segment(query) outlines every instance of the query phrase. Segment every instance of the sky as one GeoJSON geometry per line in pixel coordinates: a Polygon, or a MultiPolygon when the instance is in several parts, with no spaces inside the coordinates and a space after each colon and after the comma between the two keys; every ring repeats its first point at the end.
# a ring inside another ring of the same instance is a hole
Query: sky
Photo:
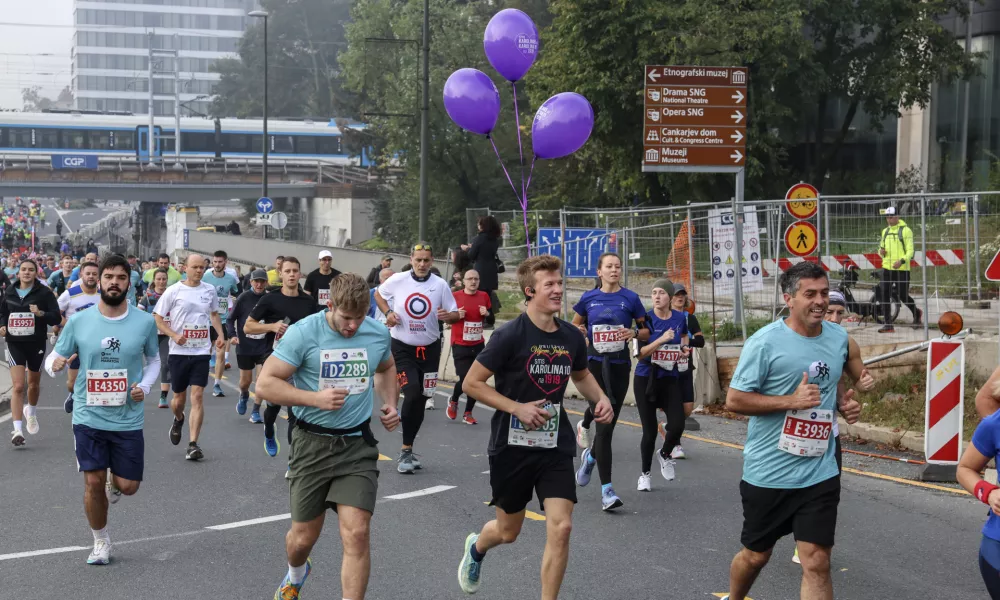
{"type": "Polygon", "coordinates": [[[22,109],[21,88],[40,85],[42,95],[55,98],[60,90],[70,84],[71,76],[70,54],[72,46],[73,0],[0,0],[3,9],[0,13],[0,109],[22,109]]]}

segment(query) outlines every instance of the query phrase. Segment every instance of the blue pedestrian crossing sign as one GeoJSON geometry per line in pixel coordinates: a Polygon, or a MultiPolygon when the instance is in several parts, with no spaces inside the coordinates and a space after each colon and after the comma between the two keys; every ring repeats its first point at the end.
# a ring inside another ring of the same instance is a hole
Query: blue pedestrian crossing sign
{"type": "Polygon", "coordinates": [[[266,197],[261,197],[256,203],[256,207],[259,213],[267,214],[271,213],[274,207],[274,204],[270,198],[266,197]]]}

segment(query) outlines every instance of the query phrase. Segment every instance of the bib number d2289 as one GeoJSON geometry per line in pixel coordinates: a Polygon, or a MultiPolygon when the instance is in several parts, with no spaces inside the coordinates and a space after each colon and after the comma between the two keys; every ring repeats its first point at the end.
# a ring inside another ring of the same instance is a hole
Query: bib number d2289
{"type": "Polygon", "coordinates": [[[362,349],[326,350],[321,350],[321,367],[319,389],[336,388],[347,388],[350,394],[357,394],[364,393],[370,384],[370,376],[367,349],[362,349]]]}
{"type": "Polygon", "coordinates": [[[779,439],[778,448],[793,455],[805,457],[820,457],[826,453],[832,432],[833,410],[788,410],[786,414],[781,435],[779,439]]]}

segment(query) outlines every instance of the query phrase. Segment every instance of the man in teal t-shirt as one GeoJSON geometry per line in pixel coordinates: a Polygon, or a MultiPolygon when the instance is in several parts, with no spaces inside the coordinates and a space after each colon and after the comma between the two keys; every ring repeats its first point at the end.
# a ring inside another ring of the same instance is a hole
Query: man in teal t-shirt
{"type": "Polygon", "coordinates": [[[744,454],[744,470],[740,487],[744,516],[741,538],[742,549],[732,561],[730,596],[744,598],[780,538],[790,533],[794,534],[803,570],[802,598],[833,598],[830,564],[840,495],[840,478],[835,456],[832,427],[838,409],[852,413],[857,407],[851,390],[838,400],[837,389],[848,355],[848,334],[838,325],[824,321],[829,301],[829,282],[825,271],[815,263],[805,262],[793,266],[781,276],[780,283],[790,316],[765,326],[746,341],[725,402],[728,410],[750,416],[744,454]]]}
{"type": "MultiPolygon", "coordinates": [[[[239,281],[234,275],[226,270],[228,257],[225,251],[220,250],[215,252],[212,261],[212,268],[203,275],[202,282],[211,285],[215,288],[219,302],[219,314],[224,330],[226,325],[230,307],[231,296],[238,294],[240,290],[239,281]]],[[[229,345],[228,340],[223,348],[215,348],[213,364],[214,368],[214,380],[213,397],[225,397],[220,384],[224,369],[232,368],[229,359],[229,345]]]]}
{"type": "MultiPolygon", "coordinates": [[[[396,372],[388,329],[366,315],[369,304],[368,284],[357,274],[346,274],[332,280],[327,312],[310,315],[289,327],[265,363],[257,382],[257,394],[276,404],[296,407],[292,444],[294,448],[289,466],[289,483],[292,526],[287,537],[289,569],[275,597],[297,597],[312,566],[308,556],[321,533],[326,508],[335,508],[343,531],[365,531],[364,554],[369,555],[369,525],[376,501],[379,453],[370,427],[376,392],[382,403],[379,413],[383,426],[390,432],[398,425],[396,372]]],[[[363,598],[368,581],[357,558],[345,552],[342,567],[345,598],[363,598]]]]}
{"type": "Polygon", "coordinates": [[[144,402],[159,374],[159,356],[156,325],[151,315],[128,305],[126,298],[130,284],[129,267],[124,258],[116,255],[108,258],[99,267],[101,293],[97,308],[78,312],[69,317],[53,351],[46,360],[46,370],[52,376],[66,366],[68,358],[75,354],[79,357],[80,371],[75,383],[72,421],[77,462],[85,477],[85,510],[94,538],[94,549],[86,561],[90,564],[106,565],[110,562],[111,544],[106,528],[108,503],[116,503],[122,495],[135,495],[142,480],[144,461],[143,419],[144,402]]]}

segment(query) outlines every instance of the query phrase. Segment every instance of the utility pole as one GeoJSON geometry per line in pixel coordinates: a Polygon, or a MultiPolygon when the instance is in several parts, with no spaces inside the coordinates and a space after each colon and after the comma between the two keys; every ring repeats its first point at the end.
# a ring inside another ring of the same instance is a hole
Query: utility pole
{"type": "Polygon", "coordinates": [[[148,158],[150,163],[154,162],[155,152],[155,147],[154,100],[154,32],[151,31],[147,34],[148,38],[148,111],[149,115],[148,120],[148,132],[147,136],[148,144],[148,158]]]}
{"type": "Polygon", "coordinates": [[[423,13],[423,44],[422,48],[423,84],[421,115],[420,174],[419,218],[418,235],[419,240],[426,241],[426,237],[428,209],[428,183],[427,179],[428,145],[429,93],[429,0],[424,0],[423,13]]]}
{"type": "MultiPolygon", "coordinates": [[[[971,87],[970,82],[967,78],[962,84],[964,90],[963,107],[960,138],[960,191],[966,191],[966,166],[968,158],[968,135],[970,115],[970,99],[971,87]]],[[[969,0],[968,11],[968,15],[966,19],[965,53],[968,57],[971,53],[972,23],[971,23],[975,2],[975,0],[969,0]]],[[[970,207],[971,203],[967,201],[965,206],[970,207]]]]}
{"type": "Polygon", "coordinates": [[[179,167],[181,160],[181,129],[180,122],[181,112],[180,89],[180,57],[179,52],[180,48],[179,35],[175,33],[173,37],[174,53],[174,59],[175,115],[175,137],[174,141],[175,145],[175,155],[176,163],[179,167]]]}

